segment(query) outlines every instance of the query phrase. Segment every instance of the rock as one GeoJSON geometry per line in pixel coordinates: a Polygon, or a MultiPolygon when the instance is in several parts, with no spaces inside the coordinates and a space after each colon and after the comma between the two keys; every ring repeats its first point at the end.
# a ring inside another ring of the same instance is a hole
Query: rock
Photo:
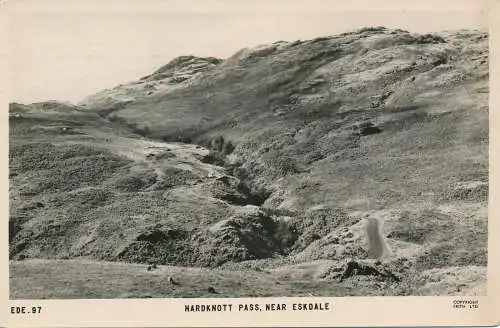
{"type": "Polygon", "coordinates": [[[168,279],[169,284],[175,285],[179,285],[181,284],[172,278],[174,277],[169,276],[168,279]]]}
{"type": "Polygon", "coordinates": [[[378,276],[395,281],[399,281],[401,279],[395,275],[390,271],[386,268],[380,266],[375,263],[365,262],[353,260],[349,260],[345,265],[342,272],[340,276],[340,281],[347,279],[354,276],[361,275],[378,276]]]}
{"type": "Polygon", "coordinates": [[[214,234],[230,229],[231,229],[231,225],[233,222],[233,220],[231,219],[226,219],[218,222],[208,228],[208,231],[214,234]]]}
{"type": "Polygon", "coordinates": [[[218,293],[213,287],[209,286],[207,289],[207,290],[209,293],[218,294],[218,293]]]}

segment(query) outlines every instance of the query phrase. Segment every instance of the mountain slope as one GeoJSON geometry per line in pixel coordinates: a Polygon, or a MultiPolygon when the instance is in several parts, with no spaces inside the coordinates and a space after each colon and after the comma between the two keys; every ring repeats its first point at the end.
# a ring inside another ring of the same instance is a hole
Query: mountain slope
{"type": "MultiPolygon", "coordinates": [[[[378,181],[389,173],[381,162],[390,155],[395,157],[397,168],[419,154],[450,157],[443,151],[458,152],[460,160],[454,169],[441,170],[426,164],[427,173],[442,177],[442,185],[454,182],[448,173],[460,170],[460,163],[469,166],[469,160],[460,155],[465,146],[471,157],[484,157],[487,139],[487,96],[488,88],[487,41],[485,34],[465,32],[440,36],[415,36],[405,32],[380,29],[365,29],[360,32],[302,42],[280,43],[249,50],[243,50],[208,71],[187,87],[138,98],[119,109],[115,115],[147,127],[152,137],[168,140],[185,140],[206,145],[219,134],[236,146],[234,160],[245,163],[244,167],[255,173],[263,183],[280,175],[280,170],[291,171],[323,170],[334,162],[339,168],[328,182],[347,175],[347,181],[358,178],[350,173],[352,161],[367,157],[383,169],[375,173],[378,181]],[[275,158],[285,158],[290,168],[269,167],[275,158]],[[298,155],[291,161],[284,154],[298,155]],[[342,162],[349,167],[343,170],[342,162]]],[[[358,194],[371,190],[384,191],[383,182],[358,190],[358,194]]],[[[346,198],[352,199],[352,192],[338,192],[346,198]]],[[[412,189],[413,183],[409,183],[404,189],[412,189]]],[[[356,167],[355,174],[364,169],[356,167]]],[[[413,170],[411,177],[419,174],[413,170]]],[[[91,110],[101,110],[90,106],[91,110]]]]}
{"type": "MultiPolygon", "coordinates": [[[[331,260],[313,280],[329,281],[353,258],[358,274],[343,273],[337,287],[361,286],[367,294],[450,293],[446,272],[457,272],[473,265],[479,275],[450,283],[464,293],[484,280],[481,275],[486,264],[488,169],[488,34],[478,31],[460,31],[423,35],[381,28],[368,28],[349,33],[306,41],[280,42],[241,51],[226,60],[182,56],[139,81],[100,92],[82,101],[78,106],[55,103],[11,106],[10,134],[11,216],[11,259],[87,257],[91,259],[217,268],[249,274],[258,270],[290,270],[296,265],[313,266],[313,261],[331,260]],[[367,259],[363,226],[365,216],[381,219],[393,255],[381,268],[367,259]],[[425,284],[436,277],[436,289],[425,284]],[[392,280],[392,273],[402,280],[392,280]]],[[[325,288],[321,283],[309,288],[325,288]]],[[[13,266],[22,269],[26,262],[13,266]]]]}

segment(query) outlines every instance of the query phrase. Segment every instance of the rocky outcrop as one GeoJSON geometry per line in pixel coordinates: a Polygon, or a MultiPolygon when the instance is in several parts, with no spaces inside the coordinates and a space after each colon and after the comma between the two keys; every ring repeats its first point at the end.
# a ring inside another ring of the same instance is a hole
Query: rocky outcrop
{"type": "Polygon", "coordinates": [[[81,101],[78,105],[104,114],[108,115],[125,107],[132,102],[139,99],[157,94],[164,94],[176,89],[185,87],[191,83],[204,72],[218,65],[222,60],[210,57],[206,58],[202,58],[193,56],[182,56],[176,58],[166,65],[160,68],[151,74],[143,77],[138,81],[124,84],[108,90],[104,90],[81,101]]]}

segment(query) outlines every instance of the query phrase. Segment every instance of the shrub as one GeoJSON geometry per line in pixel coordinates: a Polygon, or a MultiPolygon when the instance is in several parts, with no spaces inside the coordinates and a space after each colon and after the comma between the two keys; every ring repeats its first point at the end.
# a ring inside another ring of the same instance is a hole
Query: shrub
{"type": "Polygon", "coordinates": [[[210,148],[216,151],[221,152],[224,144],[224,140],[223,136],[218,136],[214,138],[213,138],[210,143],[210,148]]]}
{"type": "Polygon", "coordinates": [[[264,170],[269,170],[272,175],[279,177],[283,177],[292,174],[300,173],[302,171],[299,167],[297,161],[289,155],[283,154],[280,152],[269,152],[262,156],[264,164],[264,170]]]}
{"type": "Polygon", "coordinates": [[[231,142],[232,141],[226,141],[223,145],[223,146],[221,151],[223,155],[227,155],[231,154],[234,150],[234,148],[235,148],[231,142]]]}

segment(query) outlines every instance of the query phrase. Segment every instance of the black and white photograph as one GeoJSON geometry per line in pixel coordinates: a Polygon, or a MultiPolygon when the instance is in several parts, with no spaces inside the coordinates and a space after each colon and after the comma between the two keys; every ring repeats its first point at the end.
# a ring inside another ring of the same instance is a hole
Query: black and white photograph
{"type": "Polygon", "coordinates": [[[487,296],[489,161],[489,37],[487,11],[333,11],[312,5],[303,12],[292,8],[239,10],[235,2],[227,10],[217,9],[223,1],[209,0],[200,10],[158,11],[31,11],[10,15],[10,62],[8,130],[9,218],[8,217],[9,299],[134,299],[259,298],[273,297],[440,296],[487,296]]]}

